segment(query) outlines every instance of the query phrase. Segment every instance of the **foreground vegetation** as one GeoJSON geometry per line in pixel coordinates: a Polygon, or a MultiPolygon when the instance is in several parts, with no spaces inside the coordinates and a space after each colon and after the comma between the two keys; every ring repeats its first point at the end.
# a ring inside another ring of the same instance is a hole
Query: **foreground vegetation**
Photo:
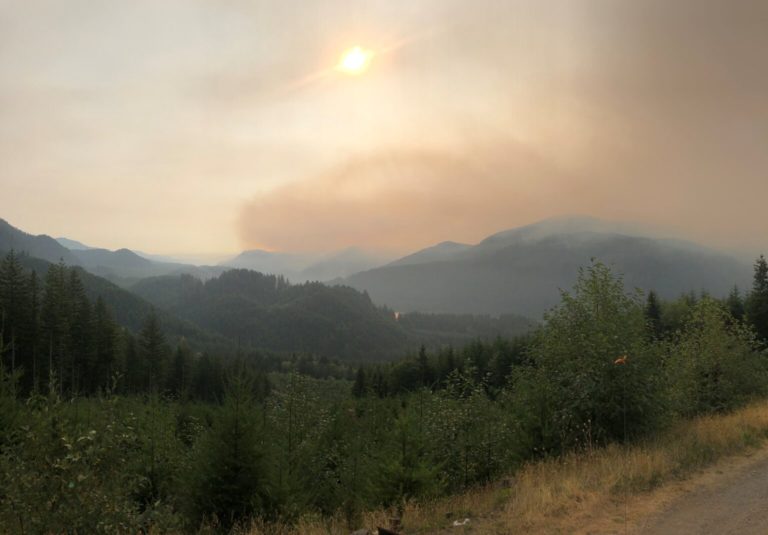
{"type": "MultiPolygon", "coordinates": [[[[452,496],[419,502],[408,502],[403,511],[403,521],[408,533],[434,533],[442,530],[461,533],[452,527],[454,520],[470,519],[466,530],[473,533],[570,533],[596,518],[603,518],[612,511],[621,510],[624,501],[646,493],[669,482],[683,479],[727,456],[748,452],[763,445],[768,437],[768,402],[760,401],[728,413],[701,416],[691,420],[679,422],[658,436],[627,445],[614,444],[604,448],[589,448],[559,457],[530,462],[521,467],[512,478],[488,485],[479,486],[452,496]]],[[[268,524],[256,523],[247,530],[248,535],[320,535],[349,532],[343,517],[323,518],[309,515],[291,524],[268,524]]],[[[380,509],[363,514],[361,524],[371,530],[389,524],[392,510],[380,509]]]]}
{"type": "Polygon", "coordinates": [[[353,382],[334,378],[315,380],[297,372],[269,375],[246,357],[229,362],[220,370],[222,394],[205,399],[206,387],[195,396],[187,366],[200,370],[201,355],[169,360],[156,317],[139,333],[137,359],[122,366],[137,382],[125,388],[128,377],[102,371],[109,386],[82,388],[90,370],[103,370],[101,360],[83,366],[71,320],[67,332],[48,330],[49,352],[30,382],[17,358],[16,330],[4,347],[0,389],[0,526],[17,533],[73,532],[106,533],[225,531],[248,528],[272,534],[290,524],[306,534],[325,525],[338,531],[371,523],[385,514],[404,514],[406,525],[416,528],[434,507],[445,496],[457,495],[515,473],[514,485],[489,499],[496,507],[508,503],[508,521],[523,529],[536,525],[532,515],[562,515],[563,501],[625,489],[643,490],[761,438],[765,435],[763,411],[707,420],[709,414],[725,414],[768,394],[768,358],[763,347],[768,296],[768,269],[762,258],[756,265],[754,287],[745,302],[736,292],[723,302],[706,296],[687,296],[670,303],[624,289],[621,279],[599,262],[582,271],[575,289],[548,315],[544,326],[531,337],[419,354],[390,365],[360,367],[353,382]],[[628,453],[635,468],[624,473],[611,464],[628,453]],[[732,427],[713,433],[708,425],[732,427]],[[56,354],[50,340],[60,340],[56,354]]]}

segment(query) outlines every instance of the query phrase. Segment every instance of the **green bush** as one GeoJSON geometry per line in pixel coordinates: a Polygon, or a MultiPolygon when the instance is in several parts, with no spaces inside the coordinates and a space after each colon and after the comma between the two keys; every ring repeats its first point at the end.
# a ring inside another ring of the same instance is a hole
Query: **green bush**
{"type": "Polygon", "coordinates": [[[684,329],[679,332],[675,340],[666,346],[667,373],[673,410],[685,417],[702,413],[728,410],[743,404],[753,398],[766,394],[767,369],[765,356],[759,354],[754,334],[742,324],[734,321],[723,305],[709,298],[704,298],[696,304],[684,329]]]}

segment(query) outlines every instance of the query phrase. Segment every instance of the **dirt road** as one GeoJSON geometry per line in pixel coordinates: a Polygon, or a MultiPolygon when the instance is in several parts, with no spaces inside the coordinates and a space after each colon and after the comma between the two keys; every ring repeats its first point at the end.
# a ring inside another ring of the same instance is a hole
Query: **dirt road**
{"type": "Polygon", "coordinates": [[[718,535],[768,535],[768,456],[764,451],[756,454],[750,459],[743,462],[733,461],[728,465],[719,467],[711,473],[704,474],[699,482],[688,491],[681,494],[660,511],[638,522],[632,531],[637,534],[650,535],[681,535],[685,534],[718,535]]]}

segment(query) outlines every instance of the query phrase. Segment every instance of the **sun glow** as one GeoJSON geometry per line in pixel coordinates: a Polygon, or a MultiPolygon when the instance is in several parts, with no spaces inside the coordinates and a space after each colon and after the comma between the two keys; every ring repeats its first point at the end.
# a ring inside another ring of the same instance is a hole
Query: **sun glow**
{"type": "Polygon", "coordinates": [[[358,75],[363,73],[368,69],[374,53],[370,50],[366,50],[359,46],[351,48],[343,53],[337,66],[337,70],[352,75],[358,75]]]}

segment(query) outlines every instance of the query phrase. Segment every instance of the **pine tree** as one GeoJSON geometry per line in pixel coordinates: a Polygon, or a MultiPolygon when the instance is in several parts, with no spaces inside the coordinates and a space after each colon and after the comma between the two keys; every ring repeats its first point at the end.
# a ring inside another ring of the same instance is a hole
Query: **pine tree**
{"type": "Polygon", "coordinates": [[[67,335],[67,354],[68,358],[67,367],[67,373],[61,378],[69,387],[69,392],[76,393],[84,388],[83,382],[86,366],[94,363],[93,348],[93,329],[91,305],[86,295],[82,283],[76,270],[72,268],[69,272],[69,280],[67,286],[67,299],[69,311],[69,329],[67,335]]]}
{"type": "Polygon", "coordinates": [[[253,395],[254,388],[253,379],[244,369],[229,377],[222,411],[213,428],[203,440],[197,456],[197,469],[193,472],[192,493],[195,517],[200,520],[214,516],[223,528],[228,529],[240,521],[248,518],[252,515],[264,512],[268,503],[265,481],[265,470],[262,453],[259,449],[259,420],[253,395]]]}
{"type": "Polygon", "coordinates": [[[645,316],[652,339],[659,339],[663,336],[663,331],[661,317],[661,307],[657,296],[654,291],[650,291],[648,295],[645,310],[645,316]]]}
{"type": "Polygon", "coordinates": [[[4,359],[6,365],[13,375],[21,363],[18,359],[19,353],[19,335],[22,328],[24,317],[24,307],[27,296],[27,286],[24,271],[14,251],[12,249],[0,264],[0,330],[7,345],[4,352],[0,352],[0,357],[4,359]]]}
{"type": "MultiPolygon", "coordinates": [[[[51,265],[46,273],[44,295],[41,308],[41,317],[42,343],[48,358],[42,359],[46,363],[40,368],[47,378],[49,386],[54,376],[61,377],[66,353],[66,347],[69,319],[69,314],[66,287],[66,266],[62,263],[51,265]]],[[[61,389],[61,381],[58,381],[59,389],[61,389]]]]}
{"type": "Polygon", "coordinates": [[[421,344],[418,356],[418,369],[420,385],[423,387],[430,387],[434,381],[434,374],[429,362],[425,346],[421,344]]]}
{"type": "Polygon", "coordinates": [[[352,393],[354,397],[359,398],[364,397],[368,390],[366,374],[364,369],[361,365],[357,371],[352,389],[352,393]]]}
{"type": "Polygon", "coordinates": [[[764,341],[768,341],[768,263],[762,254],[756,262],[754,266],[754,275],[752,291],[747,301],[746,314],[749,322],[753,327],[759,338],[764,341]]]}
{"type": "Polygon", "coordinates": [[[191,384],[191,375],[192,353],[185,339],[182,339],[179,343],[174,354],[170,369],[168,375],[167,385],[167,390],[178,399],[184,399],[188,397],[191,384]]]}
{"type": "Polygon", "coordinates": [[[738,321],[742,321],[744,319],[745,311],[745,304],[738,286],[734,286],[726,299],[725,304],[732,317],[738,321]]]}
{"type": "Polygon", "coordinates": [[[123,339],[123,345],[121,355],[120,369],[125,378],[123,391],[131,393],[141,392],[145,388],[147,375],[141,353],[138,349],[136,339],[130,332],[124,330],[123,339]]]}
{"type": "Polygon", "coordinates": [[[168,351],[165,339],[158,316],[154,308],[150,311],[139,334],[139,345],[142,355],[142,359],[146,367],[146,388],[151,392],[156,392],[164,383],[163,379],[168,351]]]}
{"type": "Polygon", "coordinates": [[[38,277],[36,272],[32,271],[29,276],[28,283],[27,308],[26,313],[26,327],[23,333],[24,340],[23,344],[26,349],[27,355],[27,366],[29,373],[24,374],[26,378],[25,385],[27,391],[38,391],[40,386],[39,362],[40,330],[40,286],[38,277]]]}
{"type": "Polygon", "coordinates": [[[98,296],[94,309],[94,345],[92,353],[93,358],[89,363],[87,372],[88,380],[88,390],[93,393],[100,388],[108,387],[115,370],[117,355],[117,337],[118,333],[117,326],[111,316],[102,298],[98,296]]]}

